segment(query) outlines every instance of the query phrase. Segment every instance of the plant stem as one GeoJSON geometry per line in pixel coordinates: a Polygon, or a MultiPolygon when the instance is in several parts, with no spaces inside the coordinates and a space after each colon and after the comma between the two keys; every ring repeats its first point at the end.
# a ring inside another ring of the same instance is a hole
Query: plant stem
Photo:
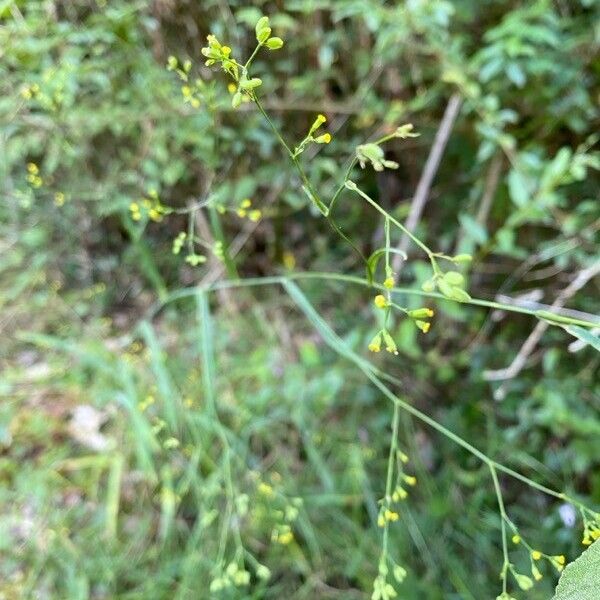
{"type": "MultiPolygon", "coordinates": [[[[277,285],[285,281],[314,279],[347,283],[384,291],[386,289],[382,284],[371,283],[366,279],[356,276],[332,272],[291,272],[284,276],[271,276],[256,278],[246,278],[238,280],[224,280],[200,287],[186,288],[172,293],[159,301],[148,310],[149,319],[165,305],[170,302],[195,295],[200,291],[212,291],[240,287],[249,287],[265,285],[277,285]]],[[[486,307],[514,313],[537,316],[537,310],[480,299],[472,298],[460,304],[486,307]]],[[[391,291],[398,294],[405,294],[453,302],[441,294],[433,292],[425,292],[419,289],[399,287],[395,287],[391,291]]],[[[567,317],[563,317],[568,323],[590,328],[600,327],[600,322],[587,321],[567,317]]]]}
{"type": "MultiPolygon", "coordinates": [[[[389,506],[391,498],[392,492],[394,464],[397,453],[398,434],[400,415],[400,405],[395,402],[392,421],[392,436],[388,460],[385,493],[384,506],[389,506]]],[[[382,550],[380,558],[380,565],[386,561],[388,551],[389,535],[389,523],[386,519],[384,527],[382,545],[382,550]]]]}
{"type": "Polygon", "coordinates": [[[506,528],[506,522],[508,518],[506,514],[502,495],[495,467],[493,464],[488,464],[492,477],[497,498],[501,521],[502,548],[503,550],[503,563],[501,572],[502,584],[502,589],[503,593],[507,593],[507,573],[510,563],[508,555],[506,528]]]}

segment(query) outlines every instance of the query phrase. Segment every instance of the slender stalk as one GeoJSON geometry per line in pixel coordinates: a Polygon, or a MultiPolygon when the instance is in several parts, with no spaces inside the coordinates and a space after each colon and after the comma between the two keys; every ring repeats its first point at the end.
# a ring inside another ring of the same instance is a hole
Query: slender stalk
{"type": "Polygon", "coordinates": [[[506,514],[502,495],[495,467],[491,463],[489,466],[493,481],[499,509],[501,522],[502,547],[503,551],[503,563],[501,572],[502,588],[503,593],[507,593],[507,574],[510,564],[508,553],[507,545],[506,522],[508,518],[506,514]]]}
{"type": "MultiPolygon", "coordinates": [[[[391,500],[393,480],[395,458],[397,454],[398,434],[400,415],[400,406],[396,403],[394,407],[392,422],[392,436],[387,468],[385,495],[384,505],[389,506],[391,500]]],[[[389,522],[386,520],[384,527],[380,563],[385,563],[388,551],[389,537],[389,522]]]]}
{"type": "MultiPolygon", "coordinates": [[[[168,303],[181,299],[194,296],[203,291],[213,291],[241,287],[251,287],[281,284],[285,281],[318,279],[333,282],[340,282],[352,284],[384,291],[386,289],[382,284],[371,283],[366,279],[358,276],[332,272],[319,272],[315,271],[290,273],[283,276],[271,276],[256,278],[246,278],[238,280],[224,280],[201,286],[186,288],[173,292],[153,305],[147,313],[146,318],[151,318],[168,303]]],[[[461,304],[483,307],[538,317],[538,310],[480,299],[472,298],[461,304]]],[[[396,294],[405,294],[453,302],[441,294],[433,292],[425,292],[419,289],[400,287],[395,287],[391,291],[396,294]]],[[[595,328],[600,326],[600,322],[586,321],[559,315],[565,320],[564,324],[571,324],[589,328],[595,328]]]]}
{"type": "Polygon", "coordinates": [[[428,248],[428,247],[409,231],[406,227],[393,217],[363,191],[354,184],[350,189],[356,192],[386,218],[403,232],[418,246],[427,254],[430,259],[432,259],[434,255],[433,251],[428,248]]]}
{"type": "Polygon", "coordinates": [[[327,217],[329,212],[328,208],[321,200],[308,179],[298,159],[285,141],[272,121],[264,109],[255,93],[252,98],[257,107],[275,134],[278,140],[289,156],[289,157],[297,171],[303,184],[321,213],[327,217]]]}

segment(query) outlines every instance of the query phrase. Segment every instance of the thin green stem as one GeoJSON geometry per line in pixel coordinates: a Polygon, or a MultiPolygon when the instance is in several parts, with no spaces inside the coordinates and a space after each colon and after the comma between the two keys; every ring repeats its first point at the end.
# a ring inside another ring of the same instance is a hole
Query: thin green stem
{"type": "MultiPolygon", "coordinates": [[[[388,460],[385,493],[384,506],[388,507],[391,501],[395,458],[397,454],[398,435],[400,416],[400,406],[394,403],[394,408],[392,422],[392,436],[388,460]]],[[[380,558],[380,565],[385,563],[387,558],[389,539],[389,523],[386,519],[384,526],[382,545],[382,550],[380,558]]]]}
{"type": "Polygon", "coordinates": [[[316,205],[320,212],[327,218],[330,209],[322,202],[317,193],[308,179],[297,157],[285,141],[277,128],[264,109],[256,94],[253,94],[253,99],[257,107],[275,134],[278,140],[289,156],[300,177],[301,180],[307,192],[316,205]]]}
{"type": "MultiPolygon", "coordinates": [[[[200,287],[186,288],[174,292],[162,299],[152,306],[148,312],[148,318],[152,318],[164,306],[173,301],[194,296],[201,291],[211,291],[241,287],[251,287],[267,285],[276,285],[288,280],[305,280],[314,279],[335,282],[343,282],[383,291],[386,289],[382,284],[370,283],[367,279],[356,276],[332,272],[315,272],[290,273],[283,276],[271,276],[256,278],[246,278],[238,280],[224,280],[200,287]]],[[[477,306],[538,317],[538,310],[480,299],[472,298],[460,304],[477,306]]],[[[419,289],[413,288],[395,287],[391,291],[396,294],[405,294],[453,302],[441,294],[433,292],[425,292],[419,289]]],[[[600,326],[600,321],[586,321],[561,315],[567,323],[589,328],[595,328],[600,326]]]]}
{"type": "Polygon", "coordinates": [[[507,574],[510,564],[507,545],[506,523],[508,519],[506,514],[501,489],[494,464],[488,463],[493,481],[499,509],[501,522],[502,547],[503,551],[503,563],[501,572],[502,588],[503,593],[507,593],[507,574]]]}
{"type": "Polygon", "coordinates": [[[427,254],[430,259],[435,255],[428,247],[409,231],[406,227],[393,217],[370,197],[353,183],[349,188],[357,193],[392,223],[408,236],[411,240],[427,254]]]}

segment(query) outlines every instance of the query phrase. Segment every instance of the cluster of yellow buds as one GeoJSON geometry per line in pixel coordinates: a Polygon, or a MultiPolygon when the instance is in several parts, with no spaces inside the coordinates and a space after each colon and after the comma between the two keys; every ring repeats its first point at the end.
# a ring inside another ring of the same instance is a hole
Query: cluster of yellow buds
{"type": "Polygon", "coordinates": [[[240,204],[236,211],[237,215],[241,218],[247,218],[253,222],[257,222],[261,219],[262,215],[262,211],[259,209],[252,209],[252,201],[246,197],[240,204]]]}
{"type": "Polygon", "coordinates": [[[517,531],[514,525],[511,523],[514,533],[511,539],[512,543],[516,545],[523,544],[528,551],[529,555],[532,579],[525,575],[517,573],[511,568],[511,571],[521,589],[530,589],[533,585],[535,581],[539,581],[544,577],[535,563],[544,559],[559,572],[563,570],[566,560],[564,555],[548,555],[539,550],[532,547],[525,541],[517,531]]]}
{"type": "Polygon", "coordinates": [[[27,85],[22,88],[20,92],[21,96],[26,100],[34,98],[40,93],[40,89],[38,84],[30,84],[32,85],[27,85]]]}
{"type": "Polygon", "coordinates": [[[368,349],[372,352],[380,352],[382,340],[385,344],[386,351],[397,356],[398,354],[397,346],[392,337],[386,329],[382,329],[374,336],[368,346],[368,349]]]}
{"type": "Polygon", "coordinates": [[[402,480],[407,486],[413,487],[417,484],[417,480],[414,476],[406,474],[401,471],[398,477],[398,481],[394,490],[391,497],[393,502],[398,502],[403,500],[407,498],[408,494],[407,490],[403,487],[400,481],[402,480]]]}
{"type": "Polygon", "coordinates": [[[176,72],[184,84],[181,88],[184,103],[188,103],[194,108],[199,108],[201,103],[202,96],[202,92],[204,88],[204,84],[201,79],[197,79],[194,84],[189,81],[189,74],[192,67],[192,62],[188,59],[181,64],[175,56],[169,56],[167,63],[167,70],[176,72]]]}
{"type": "Polygon", "coordinates": [[[374,301],[375,306],[379,308],[386,308],[390,305],[389,302],[384,295],[380,294],[375,296],[374,301]]]}
{"type": "Polygon", "coordinates": [[[26,179],[31,186],[36,189],[41,187],[43,184],[43,180],[39,173],[39,168],[36,163],[31,162],[27,164],[27,169],[28,175],[27,173],[26,179]]]}
{"type": "Polygon", "coordinates": [[[301,154],[310,143],[325,144],[329,144],[332,139],[331,133],[327,132],[316,136],[314,135],[323,124],[327,122],[327,118],[323,115],[319,114],[311,126],[306,136],[294,150],[293,156],[296,157],[301,154]]]}
{"type": "Polygon", "coordinates": [[[294,539],[294,534],[289,525],[283,524],[275,527],[272,531],[271,537],[271,541],[278,543],[282,545],[289,545],[294,539]]]}
{"type": "Polygon", "coordinates": [[[62,192],[56,192],[54,195],[54,202],[55,206],[60,207],[61,207],[65,204],[66,198],[65,194],[62,192]]]}
{"type": "Polygon", "coordinates": [[[431,324],[429,321],[424,321],[425,318],[430,318],[434,316],[434,311],[429,308],[424,307],[419,309],[411,310],[407,311],[407,315],[414,320],[415,325],[419,329],[424,333],[426,333],[429,331],[431,324]]]}
{"type": "Polygon", "coordinates": [[[161,222],[165,214],[168,214],[169,210],[164,206],[162,204],[156,190],[150,190],[147,197],[143,197],[139,202],[132,202],[129,207],[131,216],[134,221],[140,221],[142,218],[142,214],[146,214],[153,222],[161,222]]]}
{"type": "Polygon", "coordinates": [[[147,395],[146,398],[138,403],[138,407],[141,412],[145,412],[149,407],[155,403],[155,399],[153,395],[147,395]]]}
{"type": "Polygon", "coordinates": [[[586,517],[584,517],[584,535],[582,540],[582,544],[588,546],[592,544],[596,540],[600,538],[600,515],[595,515],[596,518],[594,520],[590,520],[586,517]]]}
{"type": "Polygon", "coordinates": [[[377,522],[379,527],[383,527],[389,522],[394,522],[398,521],[399,517],[398,513],[388,508],[384,508],[386,509],[381,510],[378,516],[378,520],[377,522]]]}

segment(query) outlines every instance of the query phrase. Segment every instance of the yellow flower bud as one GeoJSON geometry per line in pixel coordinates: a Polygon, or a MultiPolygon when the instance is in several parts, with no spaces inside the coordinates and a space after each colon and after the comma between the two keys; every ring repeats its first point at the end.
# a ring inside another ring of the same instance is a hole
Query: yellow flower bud
{"type": "Polygon", "coordinates": [[[374,299],[374,304],[379,308],[384,308],[388,306],[388,302],[384,296],[380,294],[381,295],[377,295],[374,299]]]}

